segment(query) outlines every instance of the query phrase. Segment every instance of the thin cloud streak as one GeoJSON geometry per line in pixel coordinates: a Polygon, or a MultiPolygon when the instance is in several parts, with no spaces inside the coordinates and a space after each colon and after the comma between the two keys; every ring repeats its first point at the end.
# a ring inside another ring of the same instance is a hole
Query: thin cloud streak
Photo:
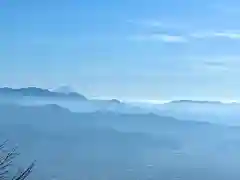
{"type": "Polygon", "coordinates": [[[203,63],[207,66],[218,67],[224,67],[227,65],[223,62],[213,61],[206,61],[203,63]]]}
{"type": "Polygon", "coordinates": [[[168,43],[184,43],[188,41],[184,36],[173,35],[163,34],[151,34],[147,35],[138,35],[131,37],[131,39],[141,41],[160,41],[168,43]]]}
{"type": "Polygon", "coordinates": [[[217,32],[206,32],[194,33],[190,34],[190,37],[198,39],[214,38],[226,38],[236,40],[240,39],[240,32],[231,32],[225,31],[219,32],[215,31],[217,32]]]}
{"type": "Polygon", "coordinates": [[[130,23],[140,25],[143,29],[143,35],[137,36],[136,40],[155,40],[167,42],[186,42],[190,40],[199,39],[211,39],[216,38],[220,39],[240,40],[240,30],[214,30],[210,31],[206,30],[192,31],[184,30],[176,25],[175,26],[171,26],[166,22],[165,22],[158,20],[146,20],[132,21],[131,19],[130,23]],[[162,30],[166,32],[167,33],[161,34],[163,33],[151,33],[150,30],[155,30],[156,32],[156,28],[162,31],[162,30]],[[172,32],[177,32],[178,35],[172,35],[171,31],[172,32]],[[149,28],[149,32],[146,32],[146,27],[149,28]],[[148,34],[146,33],[150,33],[150,35],[148,34]]]}
{"type": "Polygon", "coordinates": [[[139,20],[127,20],[127,22],[138,26],[144,28],[148,28],[152,29],[151,28],[155,29],[159,28],[160,29],[178,29],[178,30],[182,29],[186,29],[186,28],[183,24],[183,23],[176,22],[172,22],[171,20],[153,19],[143,19],[139,20]]]}

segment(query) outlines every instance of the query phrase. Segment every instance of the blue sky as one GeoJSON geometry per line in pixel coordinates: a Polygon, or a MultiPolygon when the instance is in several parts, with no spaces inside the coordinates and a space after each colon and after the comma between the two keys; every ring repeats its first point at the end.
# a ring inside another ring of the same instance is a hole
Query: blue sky
{"type": "Polygon", "coordinates": [[[236,0],[150,0],[121,0],[116,1],[108,0],[43,0],[39,1],[27,0],[1,0],[0,20],[1,24],[0,33],[0,85],[15,87],[36,86],[46,88],[52,88],[62,85],[68,85],[87,96],[102,97],[111,97],[123,99],[217,99],[240,99],[240,82],[238,78],[240,74],[240,26],[239,22],[240,14],[240,3],[236,0]]]}

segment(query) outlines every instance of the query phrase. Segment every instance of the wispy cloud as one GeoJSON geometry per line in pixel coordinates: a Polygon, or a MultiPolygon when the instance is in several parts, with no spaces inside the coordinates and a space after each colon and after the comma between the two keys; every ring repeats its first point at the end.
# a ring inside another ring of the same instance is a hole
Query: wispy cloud
{"type": "Polygon", "coordinates": [[[236,32],[224,31],[219,31],[214,32],[197,32],[190,34],[190,37],[199,39],[214,38],[226,38],[235,40],[240,39],[240,32],[236,32]]]}
{"type": "Polygon", "coordinates": [[[212,39],[221,38],[233,40],[240,40],[240,32],[229,32],[225,31],[227,32],[201,32],[187,33],[185,34],[183,33],[179,35],[174,35],[166,33],[162,34],[163,33],[152,33],[139,35],[135,35],[130,38],[134,40],[145,41],[161,41],[171,43],[182,43],[187,42],[191,40],[198,39],[212,39]]]}
{"type": "Polygon", "coordinates": [[[184,43],[188,41],[188,38],[182,34],[180,33],[175,33],[174,29],[177,29],[176,25],[174,25],[169,22],[157,19],[144,19],[140,20],[130,20],[127,22],[137,25],[140,31],[140,33],[132,36],[131,37],[130,39],[140,41],[157,41],[167,43],[184,43]]]}
{"type": "Polygon", "coordinates": [[[196,72],[216,73],[218,72],[224,74],[225,72],[234,73],[239,72],[239,68],[240,63],[239,58],[240,60],[240,56],[205,56],[207,57],[202,56],[204,57],[199,57],[193,58],[195,57],[190,57],[188,58],[189,62],[190,65],[192,61],[192,63],[191,68],[196,72]]]}
{"type": "Polygon", "coordinates": [[[229,70],[229,69],[228,65],[223,62],[213,61],[205,61],[204,63],[204,67],[209,70],[225,71],[229,70]]]}
{"type": "Polygon", "coordinates": [[[240,29],[230,30],[223,29],[209,30],[207,28],[198,30],[189,29],[181,27],[181,25],[173,24],[159,20],[141,20],[137,21],[127,21],[141,26],[138,27],[140,31],[140,34],[142,30],[142,35],[136,35],[135,34],[133,38],[130,38],[136,40],[161,41],[171,43],[187,42],[192,40],[209,39],[223,39],[236,40],[240,40],[240,29]],[[157,30],[159,32],[165,32],[163,33],[156,33],[157,30]]]}
{"type": "Polygon", "coordinates": [[[222,67],[226,66],[224,62],[212,61],[206,61],[205,60],[204,65],[214,67],[222,67]]]}
{"type": "Polygon", "coordinates": [[[161,41],[167,43],[184,43],[188,41],[184,36],[175,35],[163,34],[150,34],[146,35],[138,35],[131,37],[131,39],[141,41],[161,41]]]}
{"type": "Polygon", "coordinates": [[[139,20],[129,20],[126,22],[133,24],[140,26],[138,27],[151,28],[168,29],[185,29],[185,25],[182,24],[184,23],[174,22],[170,21],[172,20],[155,19],[143,19],[139,20]]]}
{"type": "Polygon", "coordinates": [[[214,74],[218,73],[222,73],[227,71],[229,70],[229,66],[226,64],[222,62],[214,61],[208,60],[210,61],[203,61],[199,60],[193,63],[190,63],[190,67],[189,71],[191,71],[195,73],[195,74],[199,74],[199,72],[202,76],[204,74],[206,75],[210,73],[214,73],[214,74]]]}

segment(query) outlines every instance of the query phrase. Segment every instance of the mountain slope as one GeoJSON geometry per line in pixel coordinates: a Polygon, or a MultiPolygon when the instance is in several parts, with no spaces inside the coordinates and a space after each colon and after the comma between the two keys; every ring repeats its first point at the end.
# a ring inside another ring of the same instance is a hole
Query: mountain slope
{"type": "Polygon", "coordinates": [[[24,88],[15,89],[7,87],[3,87],[5,88],[0,88],[0,95],[5,96],[15,96],[19,97],[23,96],[34,97],[42,97],[59,98],[70,98],[83,100],[87,100],[87,98],[82,95],[75,92],[72,92],[67,94],[59,92],[54,92],[47,89],[43,89],[34,87],[30,87],[24,88]]]}

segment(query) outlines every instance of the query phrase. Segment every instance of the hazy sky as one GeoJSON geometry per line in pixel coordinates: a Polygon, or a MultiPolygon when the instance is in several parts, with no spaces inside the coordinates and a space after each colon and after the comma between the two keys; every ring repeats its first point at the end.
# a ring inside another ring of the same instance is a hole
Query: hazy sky
{"type": "Polygon", "coordinates": [[[0,0],[0,21],[1,25],[0,32],[0,85],[16,87],[35,86],[50,88],[65,84],[88,96],[115,97],[125,99],[172,99],[176,98],[221,99],[240,99],[240,22],[240,2],[235,0],[122,0],[0,0]]]}

